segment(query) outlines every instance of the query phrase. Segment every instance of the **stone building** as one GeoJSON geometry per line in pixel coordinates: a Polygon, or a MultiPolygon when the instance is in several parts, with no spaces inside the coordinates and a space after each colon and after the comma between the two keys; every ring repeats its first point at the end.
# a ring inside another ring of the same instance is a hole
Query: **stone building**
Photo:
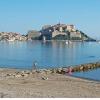
{"type": "Polygon", "coordinates": [[[70,25],[62,24],[58,23],[60,24],[57,24],[53,26],[49,25],[45,25],[42,29],[41,31],[41,35],[44,37],[45,36],[47,40],[50,40],[55,37],[59,35],[68,36],[69,34],[67,33],[72,33],[70,34],[72,38],[73,37],[75,36],[76,37],[81,37],[80,33],[77,33],[74,25],[70,25]]]}
{"type": "Polygon", "coordinates": [[[28,40],[32,40],[36,39],[41,36],[41,33],[35,30],[32,30],[28,31],[28,35],[27,33],[28,37],[28,40]]]}
{"type": "Polygon", "coordinates": [[[75,38],[73,37],[77,38],[81,38],[82,37],[80,32],[70,32],[70,38],[75,38]]]}

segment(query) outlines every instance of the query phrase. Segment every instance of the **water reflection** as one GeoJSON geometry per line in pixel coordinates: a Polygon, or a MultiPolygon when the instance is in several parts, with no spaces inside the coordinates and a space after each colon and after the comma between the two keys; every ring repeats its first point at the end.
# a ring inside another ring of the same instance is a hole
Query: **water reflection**
{"type": "Polygon", "coordinates": [[[13,66],[19,68],[31,68],[33,63],[33,61],[37,61],[40,68],[41,67],[54,67],[74,65],[80,64],[93,62],[98,61],[100,60],[100,54],[99,50],[100,48],[100,44],[99,44],[95,42],[91,43],[91,44],[87,42],[74,42],[70,44],[67,45],[65,42],[66,41],[46,41],[45,43],[42,41],[29,41],[27,42],[0,42],[0,65],[3,66],[13,66]]]}
{"type": "MultiPolygon", "coordinates": [[[[34,61],[36,61],[38,64],[38,68],[58,67],[65,67],[71,65],[75,65],[87,63],[98,61],[100,61],[100,51],[99,53],[100,48],[100,44],[99,44],[95,42],[91,43],[87,42],[74,42],[71,44],[66,44],[65,41],[45,41],[47,42],[39,41],[30,41],[26,42],[0,42],[0,66],[14,68],[22,68],[27,69],[25,68],[31,69],[34,61]]],[[[100,76],[100,69],[89,72],[81,73],[75,73],[74,75],[83,77],[88,78],[96,79],[100,80],[100,78],[97,76],[100,76]]]]}

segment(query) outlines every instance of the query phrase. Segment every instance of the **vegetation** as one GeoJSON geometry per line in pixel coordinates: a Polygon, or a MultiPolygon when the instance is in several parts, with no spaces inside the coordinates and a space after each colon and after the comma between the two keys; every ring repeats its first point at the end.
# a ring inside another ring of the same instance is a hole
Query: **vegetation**
{"type": "Polygon", "coordinates": [[[69,39],[67,35],[58,35],[53,38],[51,39],[56,40],[68,40],[69,39]]]}
{"type": "Polygon", "coordinates": [[[78,37],[72,37],[71,40],[82,40],[82,38],[78,37]]]}
{"type": "Polygon", "coordinates": [[[82,39],[83,41],[85,37],[86,38],[88,39],[84,41],[96,41],[96,40],[86,35],[84,32],[80,31],[80,32],[82,36],[82,39]]]}

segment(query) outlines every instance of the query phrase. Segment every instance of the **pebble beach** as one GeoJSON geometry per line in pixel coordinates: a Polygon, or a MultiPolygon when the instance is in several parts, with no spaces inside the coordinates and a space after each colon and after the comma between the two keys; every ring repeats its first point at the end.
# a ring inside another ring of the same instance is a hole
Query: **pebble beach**
{"type": "Polygon", "coordinates": [[[0,98],[99,98],[100,96],[100,82],[91,80],[89,80],[78,78],[73,77],[66,74],[66,75],[56,73],[52,73],[47,71],[30,71],[28,70],[26,71],[15,69],[0,68],[0,98]]]}

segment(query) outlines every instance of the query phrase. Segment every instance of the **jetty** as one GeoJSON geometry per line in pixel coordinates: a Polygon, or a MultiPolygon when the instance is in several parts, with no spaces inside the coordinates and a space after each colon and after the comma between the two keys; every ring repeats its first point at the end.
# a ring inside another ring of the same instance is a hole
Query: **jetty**
{"type": "Polygon", "coordinates": [[[40,69],[37,71],[36,72],[40,73],[44,73],[42,72],[49,74],[54,73],[61,74],[65,74],[69,73],[67,74],[72,75],[72,73],[79,72],[84,72],[96,69],[100,68],[100,62],[97,62],[93,63],[89,63],[83,64],[72,66],[58,67],[53,68],[49,69],[40,69]]]}

